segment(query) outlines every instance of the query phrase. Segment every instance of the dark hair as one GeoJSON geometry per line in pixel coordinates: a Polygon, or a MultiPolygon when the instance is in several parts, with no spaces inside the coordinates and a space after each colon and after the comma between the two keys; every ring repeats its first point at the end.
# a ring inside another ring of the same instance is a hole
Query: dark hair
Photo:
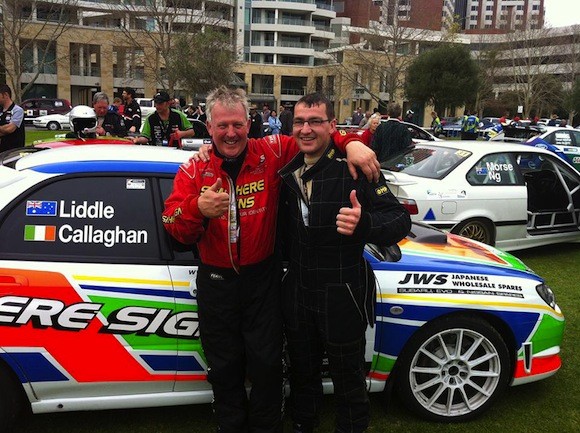
{"type": "Polygon", "coordinates": [[[12,93],[11,89],[7,84],[3,83],[1,84],[0,85],[0,93],[7,93],[10,98],[12,97],[12,93]]]}
{"type": "Polygon", "coordinates": [[[393,102],[392,102],[388,104],[387,109],[387,114],[392,117],[400,117],[402,112],[402,110],[400,104],[393,102]]]}
{"type": "Polygon", "coordinates": [[[326,107],[326,115],[329,120],[334,120],[335,116],[334,107],[331,101],[325,96],[320,93],[312,93],[302,97],[296,102],[295,106],[302,104],[306,105],[308,107],[323,105],[323,103],[326,107]]]}
{"type": "Polygon", "coordinates": [[[136,93],[134,89],[131,87],[125,87],[124,90],[127,94],[131,95],[132,98],[135,98],[136,93]]]}

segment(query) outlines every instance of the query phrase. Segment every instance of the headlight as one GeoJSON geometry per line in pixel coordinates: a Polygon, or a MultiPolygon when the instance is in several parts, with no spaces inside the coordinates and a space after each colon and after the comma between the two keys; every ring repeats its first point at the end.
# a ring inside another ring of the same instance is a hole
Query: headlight
{"type": "Polygon", "coordinates": [[[551,307],[555,309],[556,305],[555,295],[554,294],[552,290],[545,284],[541,284],[537,286],[536,285],[536,290],[540,297],[551,307]]]}

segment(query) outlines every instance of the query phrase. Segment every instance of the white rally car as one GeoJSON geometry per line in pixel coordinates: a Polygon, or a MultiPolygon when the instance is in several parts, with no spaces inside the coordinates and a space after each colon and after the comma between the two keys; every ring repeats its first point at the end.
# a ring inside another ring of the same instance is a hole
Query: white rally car
{"type": "MultiPolygon", "coordinates": [[[[85,145],[46,149],[19,150],[0,155],[0,343],[0,426],[8,427],[30,410],[34,413],[207,403],[212,402],[211,388],[206,380],[207,366],[199,336],[196,296],[197,256],[192,249],[174,243],[162,226],[161,213],[179,165],[191,156],[191,152],[162,147],[85,145]]],[[[367,381],[369,392],[382,392],[390,382],[410,409],[427,418],[446,421],[463,421],[484,412],[507,386],[545,379],[559,369],[564,318],[548,285],[516,258],[492,247],[416,224],[407,238],[393,248],[368,245],[364,255],[377,274],[376,327],[367,329],[367,381]]],[[[330,380],[325,379],[324,390],[332,391],[330,380]]]]}
{"type": "Polygon", "coordinates": [[[384,174],[393,193],[409,209],[413,221],[423,222],[509,251],[553,243],[580,241],[580,174],[566,160],[547,150],[527,145],[498,142],[466,141],[447,141],[442,143],[417,144],[414,148],[383,163],[384,174]]]}

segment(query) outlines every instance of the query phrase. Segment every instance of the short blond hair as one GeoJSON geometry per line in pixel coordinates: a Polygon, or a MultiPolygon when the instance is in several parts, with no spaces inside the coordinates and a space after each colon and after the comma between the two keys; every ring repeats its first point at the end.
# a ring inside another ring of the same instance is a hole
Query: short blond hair
{"type": "Polygon", "coordinates": [[[212,112],[214,107],[217,102],[219,102],[223,105],[229,108],[234,108],[238,104],[242,104],[247,116],[249,113],[249,105],[246,93],[242,88],[234,89],[224,86],[220,86],[209,93],[206,99],[206,110],[207,120],[211,122],[212,112]]]}

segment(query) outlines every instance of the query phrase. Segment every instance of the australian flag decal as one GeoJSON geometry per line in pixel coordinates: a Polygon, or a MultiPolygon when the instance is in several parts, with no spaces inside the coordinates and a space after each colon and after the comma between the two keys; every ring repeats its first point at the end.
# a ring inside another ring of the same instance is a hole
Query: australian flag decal
{"type": "Polygon", "coordinates": [[[57,212],[57,201],[44,201],[28,200],[26,203],[26,216],[56,216],[57,212]]]}

